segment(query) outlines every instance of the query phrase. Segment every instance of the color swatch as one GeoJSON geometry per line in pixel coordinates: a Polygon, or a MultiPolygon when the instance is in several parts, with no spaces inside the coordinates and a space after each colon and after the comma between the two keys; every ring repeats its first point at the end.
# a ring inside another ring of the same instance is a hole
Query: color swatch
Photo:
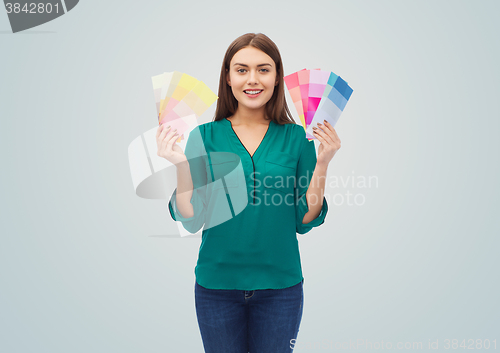
{"type": "Polygon", "coordinates": [[[319,69],[308,70],[304,69],[284,77],[286,85],[299,116],[300,121],[306,132],[306,136],[309,140],[316,139],[313,135],[312,127],[317,125],[318,122],[322,123],[326,120],[334,127],[353,91],[346,82],[339,76],[332,72],[319,69]]]}
{"type": "Polygon", "coordinates": [[[219,98],[211,91],[206,84],[187,74],[175,71],[173,72],[167,72],[152,77],[153,88],[159,124],[168,123],[173,129],[177,129],[179,136],[178,142],[184,139],[183,134],[195,126],[198,118],[219,98]]]}

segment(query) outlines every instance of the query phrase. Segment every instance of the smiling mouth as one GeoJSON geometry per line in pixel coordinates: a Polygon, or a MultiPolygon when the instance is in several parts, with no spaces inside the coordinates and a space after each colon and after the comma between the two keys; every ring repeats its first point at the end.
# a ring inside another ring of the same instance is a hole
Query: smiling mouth
{"type": "Polygon", "coordinates": [[[264,90],[244,90],[244,94],[245,93],[249,95],[257,95],[263,91],[264,90]]]}

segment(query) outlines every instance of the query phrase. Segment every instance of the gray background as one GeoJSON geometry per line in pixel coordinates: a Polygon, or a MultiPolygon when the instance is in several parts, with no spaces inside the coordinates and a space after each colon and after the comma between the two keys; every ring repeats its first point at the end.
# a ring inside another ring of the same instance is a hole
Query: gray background
{"type": "MultiPolygon", "coordinates": [[[[498,1],[318,1],[248,2],[220,1],[181,2],[165,1],[81,1],[72,11],[52,22],[12,35],[6,13],[0,10],[0,97],[2,165],[1,182],[0,305],[0,352],[203,352],[194,306],[194,270],[201,238],[181,239],[164,201],[141,199],[134,194],[126,151],[133,138],[157,125],[151,77],[166,71],[183,71],[197,78],[217,93],[221,62],[227,46],[239,35],[249,32],[264,32],[279,46],[287,74],[309,67],[335,71],[355,90],[336,128],[343,145],[329,166],[328,177],[376,176],[378,183],[369,187],[327,187],[326,194],[363,194],[364,205],[331,204],[325,224],[299,238],[303,269],[305,303],[296,352],[340,351],[335,345],[363,340],[375,343],[422,342],[424,351],[430,339],[444,352],[444,339],[499,339],[498,274],[498,214],[499,88],[498,1]],[[317,345],[326,340],[334,345],[330,348],[317,345]]],[[[212,120],[215,104],[201,117],[201,123],[212,120]]]]}

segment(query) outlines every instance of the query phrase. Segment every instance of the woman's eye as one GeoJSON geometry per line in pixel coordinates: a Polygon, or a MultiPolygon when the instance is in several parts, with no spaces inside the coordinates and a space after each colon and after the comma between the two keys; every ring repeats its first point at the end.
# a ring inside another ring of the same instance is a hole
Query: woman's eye
{"type": "MultiPolygon", "coordinates": [[[[243,71],[241,70],[246,71],[246,69],[240,68],[241,69],[237,69],[237,72],[241,73],[243,71]]],[[[260,69],[265,72],[269,72],[269,70],[267,69],[260,69]]]]}

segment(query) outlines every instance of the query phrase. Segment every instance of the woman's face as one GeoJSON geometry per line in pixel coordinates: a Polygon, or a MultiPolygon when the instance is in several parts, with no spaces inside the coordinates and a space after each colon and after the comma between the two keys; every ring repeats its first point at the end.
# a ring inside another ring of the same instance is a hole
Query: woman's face
{"type": "Polygon", "coordinates": [[[243,106],[249,109],[262,109],[273,95],[274,88],[277,84],[277,73],[275,63],[270,56],[258,49],[253,47],[247,47],[238,51],[233,57],[230,63],[229,72],[227,79],[228,83],[231,87],[234,96],[239,103],[239,109],[243,106]],[[260,93],[254,94],[250,94],[257,91],[260,93]]]}

